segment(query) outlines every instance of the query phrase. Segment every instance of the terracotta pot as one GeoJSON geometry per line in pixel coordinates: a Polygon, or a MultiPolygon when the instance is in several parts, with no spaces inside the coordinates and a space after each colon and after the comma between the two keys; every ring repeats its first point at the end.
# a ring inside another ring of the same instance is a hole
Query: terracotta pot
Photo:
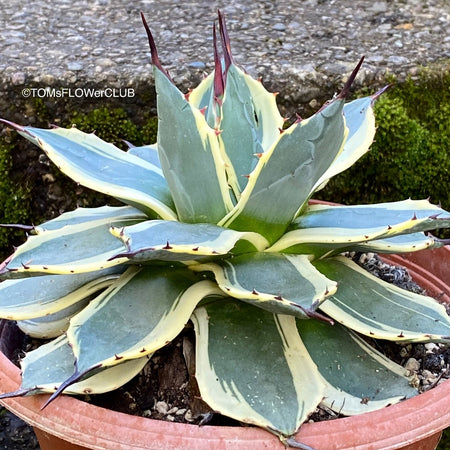
{"type": "MultiPolygon", "coordinates": [[[[263,430],[251,427],[227,427],[186,425],[153,420],[111,411],[65,396],[60,397],[44,410],[40,409],[48,396],[34,396],[1,401],[3,405],[35,428],[42,450],[67,450],[85,448],[108,449],[193,449],[197,450],[226,449],[243,449],[284,448],[278,438],[263,430]]],[[[434,449],[439,441],[442,430],[450,425],[450,381],[446,381],[428,392],[387,408],[358,416],[311,424],[304,424],[296,437],[298,441],[322,450],[357,449],[365,450],[374,449],[434,449]]],[[[408,268],[412,276],[430,293],[450,302],[450,246],[439,249],[402,256],[395,256],[386,258],[395,264],[400,264],[408,268]]],[[[0,352],[0,391],[7,392],[18,389],[20,382],[20,371],[0,352]]]]}

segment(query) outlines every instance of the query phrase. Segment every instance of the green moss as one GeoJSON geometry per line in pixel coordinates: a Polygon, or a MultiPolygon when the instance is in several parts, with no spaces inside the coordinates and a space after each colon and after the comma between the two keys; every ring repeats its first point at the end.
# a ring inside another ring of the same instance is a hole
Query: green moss
{"type": "Polygon", "coordinates": [[[134,145],[143,145],[142,134],[137,127],[128,117],[127,113],[121,108],[110,109],[105,107],[94,110],[88,113],[84,113],[74,112],[71,118],[72,124],[76,125],[81,131],[88,132],[95,132],[96,135],[105,141],[110,142],[122,149],[126,149],[127,145],[122,141],[126,140],[134,145]]]}
{"type": "MultiPolygon", "coordinates": [[[[27,222],[29,218],[30,204],[31,200],[30,191],[27,186],[22,186],[16,183],[11,173],[12,169],[12,161],[11,152],[13,144],[6,142],[4,138],[0,138],[0,206],[0,223],[5,224],[19,224],[27,222]]],[[[18,245],[23,242],[23,232],[8,228],[0,227],[0,254],[2,258],[13,252],[12,244],[18,245]]]]}
{"type": "Polygon", "coordinates": [[[34,109],[33,113],[38,122],[47,123],[51,122],[53,120],[50,116],[49,108],[48,107],[44,101],[43,98],[37,97],[33,97],[33,109],[34,109]]]}
{"type": "Polygon", "coordinates": [[[440,201],[445,209],[450,207],[448,188],[450,177],[450,69],[438,72],[423,71],[415,80],[411,78],[391,89],[379,99],[375,106],[377,133],[371,151],[347,171],[331,180],[329,184],[320,194],[322,198],[344,203],[356,203],[392,201],[408,198],[427,198],[436,203],[440,201]]]}
{"type": "Polygon", "coordinates": [[[443,432],[442,437],[436,449],[437,450],[446,450],[450,449],[450,428],[446,428],[443,432]]]}
{"type": "Polygon", "coordinates": [[[156,142],[157,141],[157,137],[158,121],[157,117],[150,117],[146,122],[142,128],[142,137],[144,144],[151,144],[156,142]]]}

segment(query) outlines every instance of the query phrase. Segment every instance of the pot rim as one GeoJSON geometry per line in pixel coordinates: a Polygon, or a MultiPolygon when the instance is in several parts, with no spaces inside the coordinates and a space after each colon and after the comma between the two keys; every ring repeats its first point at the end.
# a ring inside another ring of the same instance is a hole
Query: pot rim
{"type": "MultiPolygon", "coordinates": [[[[1,404],[33,426],[67,441],[90,448],[106,449],[145,448],[178,449],[209,449],[213,448],[246,449],[274,448],[278,445],[284,448],[277,437],[261,429],[252,427],[202,426],[166,422],[112,411],[66,396],[61,396],[43,410],[40,409],[47,399],[47,395],[0,400],[1,404]]],[[[296,440],[319,449],[370,448],[394,449],[433,435],[450,425],[450,379],[424,393],[380,410],[356,416],[314,423],[305,423],[296,436],[296,440]],[[327,438],[331,433],[332,439],[327,438]]],[[[446,302],[450,302],[450,288],[443,279],[444,272],[438,277],[424,269],[415,262],[411,262],[397,255],[385,259],[407,267],[412,277],[432,292],[446,292],[446,302]],[[430,287],[435,281],[435,288],[430,287]]],[[[0,352],[0,384],[2,393],[17,390],[20,385],[20,370],[0,352]]],[[[443,271],[448,272],[450,265],[450,245],[433,251],[433,258],[442,256],[446,261],[443,271]]]]}

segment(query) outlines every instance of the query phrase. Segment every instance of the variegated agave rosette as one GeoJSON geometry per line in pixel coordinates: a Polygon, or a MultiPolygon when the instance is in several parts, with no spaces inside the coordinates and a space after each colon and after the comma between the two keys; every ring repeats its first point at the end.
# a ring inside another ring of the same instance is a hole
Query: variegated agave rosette
{"type": "Polygon", "coordinates": [[[11,124],[23,136],[40,147],[59,168],[78,183],[122,200],[127,206],[75,209],[29,230],[31,235],[2,266],[0,290],[0,317],[16,321],[31,336],[56,338],[25,355],[22,361],[22,390],[2,396],[44,393],[67,394],[99,393],[115,389],[140,371],[153,353],[174,339],[191,319],[196,332],[196,375],[202,399],[216,412],[276,433],[283,439],[292,435],[320,403],[347,416],[371,411],[418,394],[401,368],[366,343],[360,335],[393,341],[438,342],[450,340],[450,321],[444,307],[431,298],[399,289],[367,273],[341,254],[346,251],[407,252],[439,246],[443,243],[424,231],[450,226],[450,214],[425,200],[351,206],[309,204],[310,197],[333,176],[348,168],[368,150],[375,134],[373,103],[379,94],[344,103],[362,59],[341,93],[306,120],[299,119],[285,129],[273,94],[235,65],[223,16],[219,13],[219,40],[214,26],[215,70],[187,95],[180,92],[160,63],[154,41],[143,16],[150,44],[156,88],[159,124],[157,144],[123,150],[74,128],[39,129],[11,124]]]}

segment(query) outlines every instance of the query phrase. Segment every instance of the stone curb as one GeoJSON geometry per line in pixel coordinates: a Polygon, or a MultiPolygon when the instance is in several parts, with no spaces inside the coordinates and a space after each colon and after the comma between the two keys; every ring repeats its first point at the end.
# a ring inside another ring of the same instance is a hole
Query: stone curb
{"type": "Polygon", "coordinates": [[[366,1],[362,0],[316,0],[239,2],[235,0],[212,3],[203,0],[185,2],[142,0],[131,3],[124,0],[82,0],[75,3],[65,0],[26,2],[22,0],[12,0],[2,8],[0,19],[0,116],[22,121],[31,100],[40,98],[53,106],[56,119],[68,109],[114,104],[123,104],[139,117],[142,110],[148,111],[154,107],[153,81],[146,35],[139,16],[140,11],[144,12],[157,41],[160,58],[180,88],[185,91],[196,85],[203,75],[212,71],[212,26],[218,6],[226,16],[235,60],[253,76],[262,78],[267,89],[279,92],[278,101],[282,108],[301,111],[307,105],[314,109],[340,88],[362,55],[367,56],[356,82],[357,86],[381,87],[389,73],[401,79],[417,73],[419,66],[448,65],[450,54],[450,37],[447,30],[450,19],[450,4],[445,0],[366,1]],[[87,88],[100,92],[96,98],[87,88]]]}

